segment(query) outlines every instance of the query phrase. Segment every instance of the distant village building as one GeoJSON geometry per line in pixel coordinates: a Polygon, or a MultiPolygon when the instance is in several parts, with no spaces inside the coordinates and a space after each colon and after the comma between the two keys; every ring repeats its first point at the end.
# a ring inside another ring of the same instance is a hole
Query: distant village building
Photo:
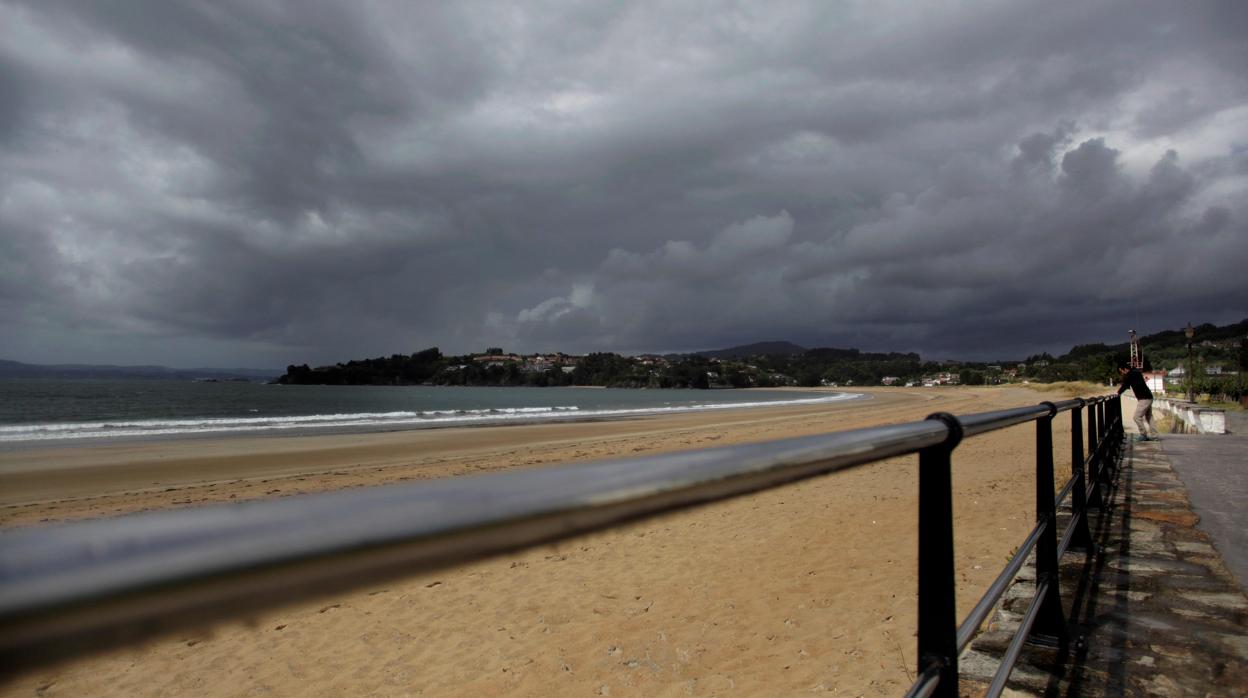
{"type": "Polygon", "coordinates": [[[635,358],[643,365],[650,366],[668,367],[669,363],[667,359],[661,356],[655,355],[641,355],[635,358]]]}
{"type": "Polygon", "coordinates": [[[923,376],[917,381],[912,381],[905,383],[906,387],[913,387],[917,385],[924,387],[935,387],[943,385],[955,385],[960,383],[960,378],[956,373],[948,372],[942,372],[932,375],[923,376]]]}
{"type": "Polygon", "coordinates": [[[558,367],[569,366],[575,366],[578,362],[580,357],[575,357],[560,353],[552,353],[548,354],[535,354],[530,357],[526,357],[525,370],[536,370],[542,372],[558,367]]]}
{"type": "Polygon", "coordinates": [[[473,361],[485,363],[489,365],[492,363],[498,363],[511,361],[516,362],[521,360],[520,356],[512,354],[485,354],[473,356],[473,361]]]}
{"type": "Polygon", "coordinates": [[[901,378],[894,376],[885,376],[881,378],[881,384],[887,386],[893,385],[898,382],[901,378]]]}

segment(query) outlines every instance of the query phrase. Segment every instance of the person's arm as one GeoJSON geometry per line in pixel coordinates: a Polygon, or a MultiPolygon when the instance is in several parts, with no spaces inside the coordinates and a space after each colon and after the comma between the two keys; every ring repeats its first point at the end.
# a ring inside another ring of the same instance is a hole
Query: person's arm
{"type": "Polygon", "coordinates": [[[1128,380],[1130,376],[1129,373],[1125,376],[1123,376],[1121,381],[1120,386],[1117,391],[1117,395],[1121,396],[1124,391],[1128,388],[1128,380]]]}

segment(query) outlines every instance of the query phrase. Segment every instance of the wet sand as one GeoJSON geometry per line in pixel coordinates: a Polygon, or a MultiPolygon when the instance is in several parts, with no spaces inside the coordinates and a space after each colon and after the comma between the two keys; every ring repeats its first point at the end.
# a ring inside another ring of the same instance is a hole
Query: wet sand
{"type": "MultiPolygon", "coordinates": [[[[522,695],[893,695],[902,694],[914,675],[917,458],[910,456],[473,564],[325,599],[21,675],[0,686],[3,695],[522,695]]],[[[963,414],[1060,398],[1019,388],[944,388],[936,389],[868,389],[873,399],[833,404],[686,414],[618,421],[323,436],[179,440],[74,448],[46,448],[0,453],[0,525],[13,526],[169,508],[767,440],[920,419],[936,410],[963,414]]],[[[956,452],[954,474],[959,616],[968,611],[1030,529],[1034,516],[1034,427],[1029,424],[969,439],[956,452]]],[[[1069,475],[1068,419],[1054,422],[1059,481],[1069,475]]]]}

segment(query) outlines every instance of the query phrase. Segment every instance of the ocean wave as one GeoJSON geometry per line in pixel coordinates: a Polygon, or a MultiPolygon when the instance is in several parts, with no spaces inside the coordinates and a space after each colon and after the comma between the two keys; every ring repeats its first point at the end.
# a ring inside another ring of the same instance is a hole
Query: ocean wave
{"type": "Polygon", "coordinates": [[[839,393],[820,397],[785,400],[653,406],[637,408],[586,409],[576,406],[514,407],[303,415],[294,416],[163,419],[21,424],[0,426],[0,443],[84,439],[106,439],[131,437],[205,435],[256,432],[308,431],[346,429],[376,430],[497,423],[603,419],[659,414],[729,409],[791,406],[837,402],[862,396],[857,394],[839,393]]]}

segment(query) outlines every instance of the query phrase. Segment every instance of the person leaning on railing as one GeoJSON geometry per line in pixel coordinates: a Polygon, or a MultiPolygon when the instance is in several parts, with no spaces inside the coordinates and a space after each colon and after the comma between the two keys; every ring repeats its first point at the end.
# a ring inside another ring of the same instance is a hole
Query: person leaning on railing
{"type": "Polygon", "coordinates": [[[1133,419],[1140,432],[1136,439],[1138,441],[1146,441],[1161,438],[1152,423],[1152,408],[1153,394],[1140,371],[1126,364],[1120,364],[1118,370],[1122,378],[1122,382],[1117,392],[1120,396],[1127,388],[1131,388],[1137,401],[1133,419]]]}

